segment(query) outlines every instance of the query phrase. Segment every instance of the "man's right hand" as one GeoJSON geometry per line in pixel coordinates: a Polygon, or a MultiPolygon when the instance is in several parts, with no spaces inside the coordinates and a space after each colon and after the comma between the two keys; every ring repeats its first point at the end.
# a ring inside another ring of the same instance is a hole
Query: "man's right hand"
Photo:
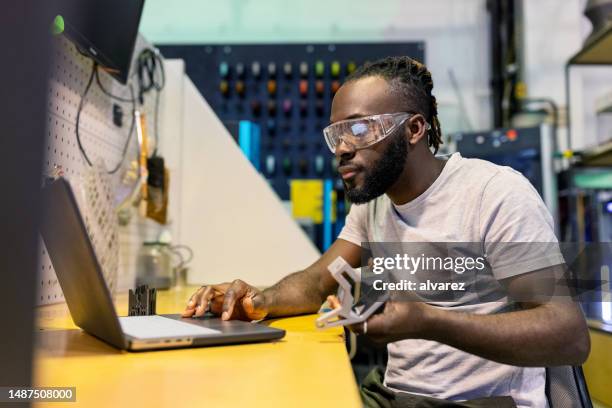
{"type": "Polygon", "coordinates": [[[240,280],[236,280],[230,283],[224,283],[216,285],[207,285],[203,286],[191,296],[185,310],[182,314],[183,317],[199,317],[204,315],[208,310],[216,315],[220,315],[223,320],[237,319],[249,321],[262,319],[266,317],[268,312],[263,292],[256,288],[240,280]]]}

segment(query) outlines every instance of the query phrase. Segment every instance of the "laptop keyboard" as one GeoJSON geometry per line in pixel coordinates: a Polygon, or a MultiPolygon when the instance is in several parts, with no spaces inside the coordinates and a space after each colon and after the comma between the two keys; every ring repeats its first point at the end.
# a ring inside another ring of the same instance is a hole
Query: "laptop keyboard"
{"type": "Polygon", "coordinates": [[[212,329],[178,321],[160,316],[153,315],[151,316],[137,316],[119,317],[120,324],[124,333],[133,337],[141,339],[151,339],[173,337],[212,335],[222,333],[218,330],[212,329]]]}

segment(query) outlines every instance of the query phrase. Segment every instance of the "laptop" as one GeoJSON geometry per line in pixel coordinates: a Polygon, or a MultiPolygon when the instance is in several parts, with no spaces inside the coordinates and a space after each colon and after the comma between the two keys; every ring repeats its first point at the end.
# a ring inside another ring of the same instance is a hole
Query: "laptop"
{"type": "Polygon", "coordinates": [[[43,189],[44,216],[41,225],[41,234],[52,262],[74,323],[88,333],[120,349],[132,351],[231,344],[271,340],[283,338],[286,331],[250,322],[238,321],[223,321],[219,318],[210,315],[202,318],[182,318],[179,314],[118,317],[110,293],[103,276],[101,267],[88,234],[73,191],[67,179],[59,178],[46,185],[43,189]]]}

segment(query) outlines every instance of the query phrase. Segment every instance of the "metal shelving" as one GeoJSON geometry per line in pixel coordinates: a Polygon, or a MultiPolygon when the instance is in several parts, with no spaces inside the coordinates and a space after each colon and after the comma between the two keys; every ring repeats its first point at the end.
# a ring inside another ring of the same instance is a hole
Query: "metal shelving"
{"type": "MultiPolygon", "coordinates": [[[[571,91],[569,76],[570,70],[572,66],[591,66],[612,65],[612,24],[609,24],[606,28],[596,35],[589,39],[582,49],[569,59],[565,68],[566,98],[568,129],[567,146],[571,151],[571,126],[570,122],[571,114],[571,107],[570,103],[571,99],[570,91],[571,91]]],[[[582,151],[580,164],[588,166],[612,166],[612,140],[596,147],[582,151]]]]}

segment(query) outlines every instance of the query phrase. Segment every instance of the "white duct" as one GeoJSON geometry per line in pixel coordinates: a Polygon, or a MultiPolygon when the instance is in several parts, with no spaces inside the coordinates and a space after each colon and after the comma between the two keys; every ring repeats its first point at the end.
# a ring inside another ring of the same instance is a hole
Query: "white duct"
{"type": "Polygon", "coordinates": [[[166,60],[166,88],[161,110],[163,117],[163,137],[161,149],[171,170],[170,218],[174,220],[172,227],[175,242],[189,245],[196,253],[188,275],[189,284],[219,283],[239,278],[257,286],[269,286],[287,274],[305,268],[320,256],[319,252],[288,213],[275,193],[264,179],[247,160],[231,136],[191,81],[184,73],[184,62],[180,60],[166,60]]]}

